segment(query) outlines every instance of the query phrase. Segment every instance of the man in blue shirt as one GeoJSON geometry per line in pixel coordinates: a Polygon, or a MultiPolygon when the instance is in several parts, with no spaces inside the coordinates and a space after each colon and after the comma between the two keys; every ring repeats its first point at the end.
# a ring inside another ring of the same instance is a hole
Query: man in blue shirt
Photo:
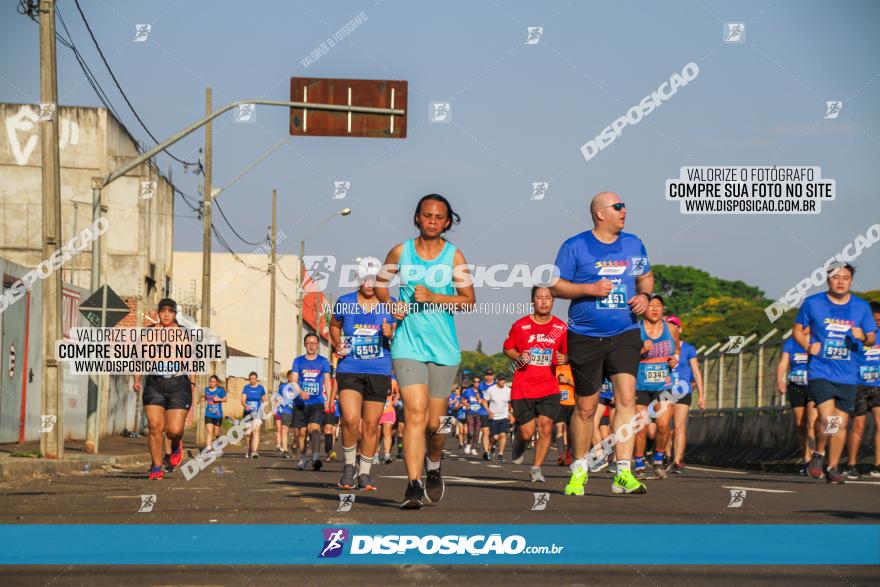
{"type": "MultiPolygon", "coordinates": [[[[571,429],[573,455],[577,459],[571,466],[573,474],[565,490],[565,495],[583,495],[588,473],[587,452],[592,443],[594,415],[604,375],[610,378],[614,391],[616,408],[612,427],[615,434],[635,417],[635,386],[642,344],[637,316],[644,314],[653,293],[654,281],[645,247],[637,236],[625,232],[626,206],[614,192],[601,192],[593,198],[590,208],[594,228],[569,238],[560,248],[556,260],[560,279],[550,288],[555,297],[572,300],[569,308],[568,347],[577,398],[571,429]]],[[[645,485],[636,479],[630,471],[635,436],[631,433],[616,436],[617,474],[612,485],[612,493],[646,493],[645,485]]]]}
{"type": "MultiPolygon", "coordinates": [[[[862,441],[866,420],[866,414],[871,413],[874,419],[875,429],[875,443],[874,466],[869,473],[871,477],[880,478],[880,344],[875,340],[874,346],[865,346],[858,355],[859,377],[852,427],[847,438],[848,450],[848,466],[845,472],[847,479],[857,480],[860,476],[857,466],[858,454],[862,441]]],[[[876,326],[880,329],[880,303],[871,301],[870,306],[876,326]]]]}
{"type": "Polygon", "coordinates": [[[837,469],[845,442],[849,414],[854,410],[859,374],[857,354],[874,345],[876,326],[868,303],[850,293],[855,270],[850,264],[829,266],[828,291],[810,296],[804,302],[793,325],[793,336],[800,345],[809,351],[808,373],[810,398],[815,402],[819,415],[816,428],[817,446],[807,471],[814,478],[822,478],[826,443],[828,452],[826,479],[832,483],[845,483],[845,476],[837,469]]]}
{"type": "MultiPolygon", "coordinates": [[[[298,385],[301,390],[300,396],[304,405],[304,411],[312,454],[311,467],[316,471],[321,469],[320,450],[321,431],[324,420],[324,413],[336,398],[326,396],[325,391],[332,395],[331,367],[328,359],[318,354],[319,340],[316,334],[310,333],[305,336],[304,343],[306,350],[306,354],[296,358],[292,364],[293,378],[292,383],[298,385]]],[[[303,469],[305,465],[304,460],[304,455],[301,455],[296,468],[303,469]]]]}

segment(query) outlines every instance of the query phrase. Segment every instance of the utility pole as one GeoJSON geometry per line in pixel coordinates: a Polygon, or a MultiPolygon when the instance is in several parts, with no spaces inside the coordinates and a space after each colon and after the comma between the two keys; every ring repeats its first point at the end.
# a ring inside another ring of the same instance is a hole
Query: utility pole
{"type": "MultiPolygon", "coordinates": [[[[210,328],[211,290],[212,219],[212,122],[208,121],[205,126],[205,153],[203,199],[203,221],[204,225],[203,244],[203,268],[201,290],[201,310],[200,323],[202,328],[210,328]]],[[[206,431],[202,410],[204,389],[207,385],[207,375],[199,375],[196,379],[196,399],[193,416],[197,422],[197,442],[201,445],[206,441],[206,431]]],[[[212,91],[210,87],[206,89],[206,115],[210,115],[212,111],[212,91]]]]}
{"type": "MultiPolygon", "coordinates": [[[[41,117],[40,134],[42,165],[42,259],[48,259],[61,245],[60,161],[58,132],[56,39],[55,32],[55,0],[42,0],[39,8],[41,117]],[[46,108],[52,108],[51,119],[43,121],[46,108]]],[[[41,415],[55,417],[54,426],[40,435],[40,451],[44,458],[62,459],[64,455],[64,436],[62,378],[62,371],[55,357],[55,343],[62,337],[62,271],[56,271],[42,283],[42,336],[44,364],[41,394],[41,415]]]]}
{"type": "Polygon", "coordinates": [[[268,365],[268,379],[269,393],[274,392],[275,335],[276,307],[276,240],[275,236],[277,233],[277,190],[273,189],[272,194],[272,220],[270,240],[271,244],[271,259],[269,264],[270,282],[269,317],[268,365]]]}
{"type": "Polygon", "coordinates": [[[305,335],[303,328],[304,298],[303,292],[304,280],[304,240],[301,240],[298,264],[299,265],[298,280],[298,292],[297,303],[298,313],[297,346],[296,356],[302,355],[303,351],[303,338],[305,335]]]}

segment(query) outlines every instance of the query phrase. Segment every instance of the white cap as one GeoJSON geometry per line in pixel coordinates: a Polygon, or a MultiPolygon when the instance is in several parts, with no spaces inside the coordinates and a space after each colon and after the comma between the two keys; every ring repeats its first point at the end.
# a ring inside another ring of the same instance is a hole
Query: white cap
{"type": "Polygon", "coordinates": [[[382,266],[382,262],[378,258],[369,256],[368,257],[364,257],[359,261],[358,268],[358,277],[360,281],[365,281],[368,277],[377,275],[382,266]]]}

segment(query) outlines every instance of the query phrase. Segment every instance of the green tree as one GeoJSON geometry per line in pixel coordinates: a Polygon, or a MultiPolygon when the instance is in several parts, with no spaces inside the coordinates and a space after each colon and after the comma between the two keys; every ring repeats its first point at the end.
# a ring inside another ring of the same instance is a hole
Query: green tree
{"type": "Polygon", "coordinates": [[[728,296],[763,306],[770,302],[762,290],[738,280],[732,281],[714,277],[705,271],[689,266],[665,265],[659,264],[652,267],[655,279],[655,292],[664,296],[668,313],[679,315],[689,313],[712,297],[728,296]]]}

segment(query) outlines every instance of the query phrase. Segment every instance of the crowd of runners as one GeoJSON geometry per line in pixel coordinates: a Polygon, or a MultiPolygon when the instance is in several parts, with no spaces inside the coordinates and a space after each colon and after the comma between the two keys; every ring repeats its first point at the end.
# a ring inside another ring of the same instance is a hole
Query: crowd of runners
{"type": "MultiPolygon", "coordinates": [[[[319,338],[312,333],[304,338],[305,354],[295,359],[279,389],[267,392],[252,372],[240,395],[245,417],[260,420],[268,412],[276,419],[276,449],[300,470],[320,470],[326,460],[342,459],[340,489],[376,490],[370,467],[381,461],[404,460],[407,479],[400,507],[413,510],[442,499],[445,491],[441,463],[448,436],[454,437],[463,452],[488,461],[522,463],[528,448],[534,448],[529,473],[530,482],[544,483],[543,466],[555,447],[555,464],[572,470],[564,495],[582,496],[590,474],[608,468],[613,475],[612,494],[645,494],[647,478],[662,479],[685,471],[687,417],[692,403],[704,409],[704,391],[696,351],[686,340],[680,318],[666,313],[666,300],[654,291],[654,279],[645,246],[636,235],[624,232],[627,210],[617,193],[601,192],[589,204],[594,227],[564,241],[555,259],[559,279],[531,288],[532,313],[513,321],[502,348],[510,363],[503,373],[486,372],[458,385],[460,354],[453,314],[473,307],[475,294],[464,254],[444,236],[460,219],[447,199],[434,193],[419,200],[412,219],[419,235],[394,246],[383,261],[369,257],[359,263],[360,287],[337,300],[330,325],[331,359],[319,355],[319,338]],[[552,315],[555,299],[571,300],[567,322],[552,315]]],[[[777,387],[791,402],[804,452],[803,473],[835,483],[859,477],[856,460],[868,412],[880,425],[880,349],[874,336],[880,322],[880,304],[869,304],[849,292],[856,269],[848,264],[829,268],[828,290],[806,298],[785,345],[777,374],[777,387]],[[846,444],[850,453],[846,471],[839,465],[846,444]]],[[[142,395],[150,430],[151,479],[161,479],[165,469],[180,465],[184,418],[191,405],[193,378],[183,373],[147,375],[142,395]]],[[[214,377],[205,391],[208,446],[220,435],[226,394],[214,377]]],[[[159,327],[176,327],[174,300],[159,303],[159,327]]],[[[260,426],[252,426],[246,441],[246,458],[259,458],[260,426]]],[[[880,478],[880,459],[869,474],[880,478]]]]}

